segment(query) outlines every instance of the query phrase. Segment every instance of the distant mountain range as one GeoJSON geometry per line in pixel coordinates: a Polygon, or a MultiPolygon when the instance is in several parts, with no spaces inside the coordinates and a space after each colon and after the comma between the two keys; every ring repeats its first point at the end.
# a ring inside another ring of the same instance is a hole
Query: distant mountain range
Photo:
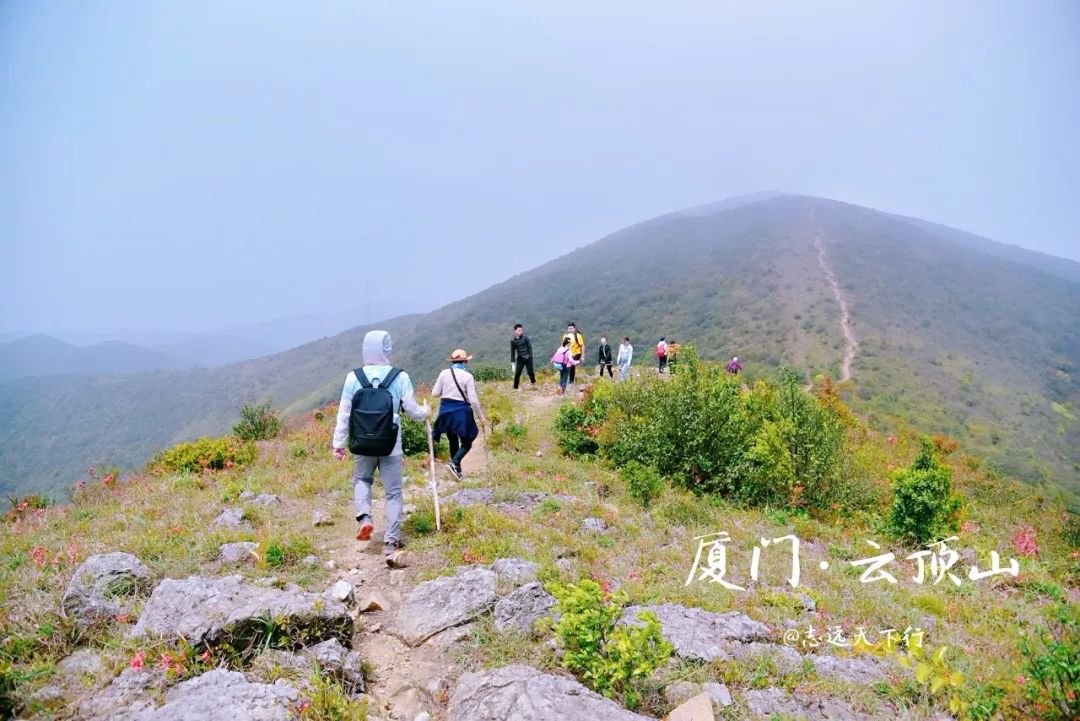
{"type": "MultiPolygon", "coordinates": [[[[394,333],[397,360],[420,382],[430,382],[450,350],[463,346],[476,356],[474,364],[509,364],[508,340],[513,322],[524,322],[543,366],[567,321],[575,320],[587,335],[590,357],[600,335],[633,337],[641,364],[653,362],[651,349],[660,335],[695,346],[705,359],[740,355],[750,373],[770,373],[782,365],[839,378],[848,344],[841,326],[841,299],[848,310],[855,346],[846,393],[857,410],[883,431],[902,425],[955,437],[999,469],[1031,482],[1080,489],[1080,264],[1017,248],[930,223],[826,199],[766,192],[672,213],[618,231],[553,261],[430,313],[409,315],[374,324],[394,333]]],[[[140,464],[157,448],[200,434],[227,432],[241,403],[272,397],[281,408],[298,412],[337,397],[344,374],[359,363],[364,326],[284,352],[220,368],[175,370],[124,377],[22,379],[0,384],[0,489],[56,489],[72,483],[89,463],[140,464]]]]}
{"type": "Polygon", "coordinates": [[[168,353],[152,350],[124,342],[111,341],[85,346],[76,346],[42,334],[36,334],[0,344],[0,382],[30,376],[42,376],[62,374],[126,374],[157,370],[170,370],[194,366],[191,361],[168,353]]]}

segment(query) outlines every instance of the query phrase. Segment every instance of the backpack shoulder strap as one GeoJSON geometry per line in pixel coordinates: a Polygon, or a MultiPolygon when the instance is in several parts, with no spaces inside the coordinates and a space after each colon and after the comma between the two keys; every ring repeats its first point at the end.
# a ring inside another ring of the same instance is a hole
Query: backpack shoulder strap
{"type": "Polygon", "coordinates": [[[379,387],[387,389],[391,386],[398,376],[403,371],[399,368],[392,367],[384,379],[381,380],[379,387]]]}
{"type": "Polygon", "coordinates": [[[371,388],[372,384],[367,377],[362,368],[358,368],[353,371],[356,377],[362,388],[371,388]]]}

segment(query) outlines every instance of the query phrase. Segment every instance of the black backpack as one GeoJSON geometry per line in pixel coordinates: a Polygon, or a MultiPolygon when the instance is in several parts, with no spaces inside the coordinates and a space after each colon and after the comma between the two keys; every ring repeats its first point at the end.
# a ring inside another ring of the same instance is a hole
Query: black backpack
{"type": "Polygon", "coordinates": [[[362,387],[353,395],[349,423],[348,448],[355,455],[380,457],[390,455],[396,444],[399,430],[393,419],[396,411],[393,395],[389,389],[401,370],[393,367],[375,387],[365,375],[362,369],[358,368],[354,372],[362,387]]]}

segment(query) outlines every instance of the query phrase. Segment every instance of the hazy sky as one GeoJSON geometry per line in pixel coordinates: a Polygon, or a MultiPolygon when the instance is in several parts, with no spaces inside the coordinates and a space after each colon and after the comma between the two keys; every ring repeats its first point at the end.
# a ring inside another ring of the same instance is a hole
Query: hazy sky
{"type": "Polygon", "coordinates": [[[921,217],[1054,254],[1080,260],[1080,4],[1075,1],[802,3],[751,1],[551,2],[373,1],[363,2],[0,0],[0,330],[206,329],[311,312],[355,312],[355,321],[441,306],[643,218],[763,188],[812,193],[921,217]]]}

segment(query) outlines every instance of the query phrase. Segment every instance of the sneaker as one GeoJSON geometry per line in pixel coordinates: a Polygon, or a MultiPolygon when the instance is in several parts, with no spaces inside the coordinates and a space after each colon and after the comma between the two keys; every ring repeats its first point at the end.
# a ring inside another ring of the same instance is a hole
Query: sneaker
{"type": "Polygon", "coordinates": [[[404,543],[400,540],[397,539],[384,542],[384,556],[391,556],[398,551],[404,548],[404,543]]]}
{"type": "Polygon", "coordinates": [[[456,480],[461,481],[462,479],[462,474],[460,470],[452,463],[447,463],[446,467],[454,477],[456,480]]]}
{"type": "Polygon", "coordinates": [[[359,541],[369,541],[371,538],[373,533],[374,527],[370,517],[365,515],[360,518],[360,525],[355,538],[359,541]]]}

